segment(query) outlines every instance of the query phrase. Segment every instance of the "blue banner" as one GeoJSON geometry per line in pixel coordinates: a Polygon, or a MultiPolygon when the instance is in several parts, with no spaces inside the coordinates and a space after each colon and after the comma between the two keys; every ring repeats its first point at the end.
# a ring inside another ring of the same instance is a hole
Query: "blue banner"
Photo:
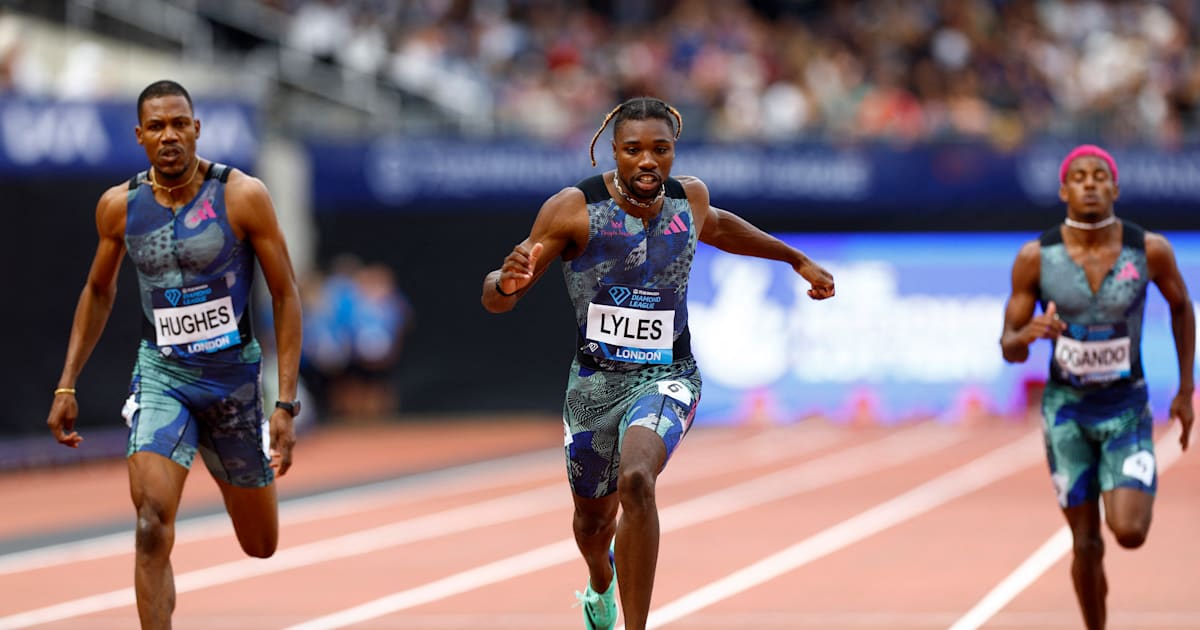
{"type": "MultiPolygon", "coordinates": [[[[977,414],[1023,415],[1048,374],[1050,342],[1036,341],[1025,364],[1004,363],[999,344],[1013,261],[1020,246],[1036,234],[821,235],[786,235],[782,238],[823,264],[836,276],[837,296],[826,301],[812,301],[805,293],[809,285],[785,264],[727,254],[706,246],[698,247],[688,297],[693,349],[705,382],[698,419],[706,422],[789,421],[811,415],[831,416],[842,421],[892,422],[914,417],[936,416],[958,422],[977,414]]],[[[1142,345],[1145,374],[1157,419],[1163,420],[1179,381],[1168,307],[1153,286],[1147,301],[1142,345]]],[[[1200,285],[1200,233],[1168,234],[1185,280],[1194,292],[1200,285]]]]}
{"type": "MultiPolygon", "coordinates": [[[[841,148],[828,145],[733,146],[680,144],[672,172],[698,176],[708,184],[714,205],[765,212],[787,213],[801,209],[882,214],[898,210],[965,210],[983,207],[1033,211],[1062,206],[1058,196],[1059,164],[1071,145],[1038,145],[1005,154],[988,145],[925,145],[908,148],[872,145],[841,148]]],[[[482,143],[457,140],[388,137],[369,142],[310,142],[308,146],[315,170],[314,199],[317,211],[425,211],[462,208],[534,212],[550,194],[613,166],[605,140],[601,141],[599,166],[590,167],[586,147],[561,147],[530,142],[482,143]]],[[[1113,149],[1120,167],[1121,205],[1189,212],[1200,200],[1200,147],[1171,152],[1148,148],[1113,149]]]]}
{"type": "MultiPolygon", "coordinates": [[[[72,176],[126,176],[146,168],[148,163],[144,150],[137,143],[134,130],[138,123],[135,101],[60,101],[8,98],[0,100],[0,177],[16,177],[57,171],[70,172],[72,176]]],[[[194,114],[201,122],[201,131],[197,146],[198,153],[203,157],[247,169],[253,168],[259,148],[256,110],[248,104],[231,101],[196,101],[194,114]]]]}

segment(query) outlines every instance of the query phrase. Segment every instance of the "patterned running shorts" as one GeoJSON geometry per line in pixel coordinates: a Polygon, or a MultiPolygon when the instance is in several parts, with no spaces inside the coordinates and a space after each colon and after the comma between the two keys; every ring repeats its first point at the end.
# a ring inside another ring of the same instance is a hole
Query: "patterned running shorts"
{"type": "Polygon", "coordinates": [[[1066,508],[1097,500],[1100,494],[1121,487],[1133,488],[1152,495],[1157,491],[1156,465],[1152,435],[1153,420],[1144,383],[1086,391],[1051,382],[1047,384],[1043,397],[1044,436],[1048,462],[1060,506],[1066,508]]]}
{"type": "Polygon", "coordinates": [[[596,371],[583,367],[576,361],[572,363],[564,408],[564,440],[569,482],[576,495],[592,498],[604,497],[616,491],[620,457],[620,445],[629,426],[646,427],[656,432],[663,440],[668,460],[690,427],[701,392],[701,378],[693,357],[666,365],[652,365],[630,372],[614,372],[596,371]]]}
{"type": "Polygon", "coordinates": [[[203,357],[191,357],[185,362],[166,358],[145,343],[140,346],[123,415],[130,427],[127,456],[140,452],[156,452],[186,468],[190,467],[198,450],[213,477],[239,487],[253,488],[270,485],[275,479],[265,441],[266,432],[261,399],[261,352],[256,341],[242,352],[247,362],[226,362],[203,357]]]}

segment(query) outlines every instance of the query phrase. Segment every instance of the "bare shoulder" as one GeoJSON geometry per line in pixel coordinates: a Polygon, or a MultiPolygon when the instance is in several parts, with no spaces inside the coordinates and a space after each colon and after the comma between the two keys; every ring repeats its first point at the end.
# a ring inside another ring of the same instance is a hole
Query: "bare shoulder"
{"type": "Polygon", "coordinates": [[[569,225],[577,221],[587,222],[586,199],[583,191],[575,187],[565,187],[547,199],[543,204],[539,213],[539,221],[545,221],[555,225],[569,225]]]}
{"type": "Polygon", "coordinates": [[[1173,253],[1172,247],[1168,239],[1161,234],[1153,232],[1145,231],[1145,249],[1148,257],[1152,257],[1158,255],[1169,255],[1173,253]]]}
{"type": "Polygon", "coordinates": [[[572,210],[587,206],[583,191],[576,187],[571,186],[563,188],[546,200],[543,205],[543,208],[548,208],[568,210],[572,210]]]}
{"type": "Polygon", "coordinates": [[[270,197],[266,186],[261,180],[238,169],[232,167],[226,183],[226,197],[227,201],[235,200],[242,203],[251,202],[269,202],[270,197]]]}
{"type": "Polygon", "coordinates": [[[119,235],[124,233],[126,221],[128,202],[130,191],[128,182],[124,182],[107,189],[101,196],[97,204],[96,213],[96,220],[97,226],[101,233],[107,235],[119,235]]]}
{"type": "Polygon", "coordinates": [[[1153,278],[1167,277],[1161,274],[1173,275],[1179,273],[1173,248],[1168,239],[1162,234],[1146,231],[1144,244],[1146,258],[1150,273],[1153,278]]]}
{"type": "Polygon", "coordinates": [[[1036,265],[1040,264],[1040,253],[1041,245],[1039,240],[1036,239],[1025,242],[1017,253],[1015,265],[1036,265]]]}
{"type": "Polygon", "coordinates": [[[673,177],[683,186],[689,198],[692,198],[694,194],[699,194],[707,198],[708,192],[707,186],[702,180],[697,177],[689,175],[681,175],[673,177]]]}

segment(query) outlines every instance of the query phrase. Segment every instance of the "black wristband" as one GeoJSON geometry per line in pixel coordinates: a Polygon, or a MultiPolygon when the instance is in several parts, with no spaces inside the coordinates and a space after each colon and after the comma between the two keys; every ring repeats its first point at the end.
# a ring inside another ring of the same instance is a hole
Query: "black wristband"
{"type": "Polygon", "coordinates": [[[505,297],[511,297],[516,295],[519,290],[511,293],[507,293],[503,291],[501,287],[499,278],[495,279],[494,287],[496,292],[505,297]]]}

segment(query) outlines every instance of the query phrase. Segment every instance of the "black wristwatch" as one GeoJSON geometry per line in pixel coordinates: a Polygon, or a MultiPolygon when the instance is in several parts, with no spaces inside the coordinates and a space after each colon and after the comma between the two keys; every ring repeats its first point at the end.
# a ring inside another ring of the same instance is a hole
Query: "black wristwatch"
{"type": "Polygon", "coordinates": [[[275,407],[277,408],[286,410],[293,418],[299,415],[301,408],[301,401],[298,399],[290,401],[279,401],[275,402],[275,407]]]}

